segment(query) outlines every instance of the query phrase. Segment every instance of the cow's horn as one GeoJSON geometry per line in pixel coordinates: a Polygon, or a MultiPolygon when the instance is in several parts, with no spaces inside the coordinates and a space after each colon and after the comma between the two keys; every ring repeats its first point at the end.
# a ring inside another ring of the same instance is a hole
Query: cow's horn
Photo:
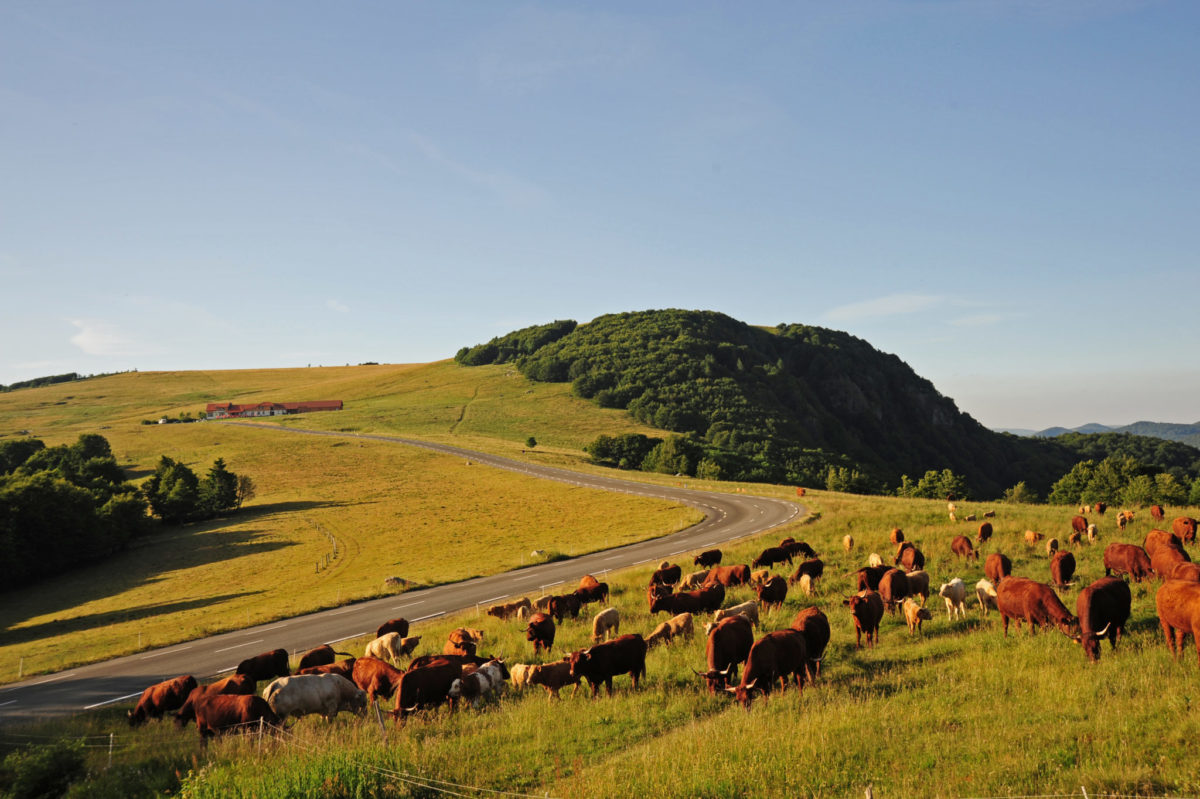
{"type": "Polygon", "coordinates": [[[1104,636],[1107,632],[1111,625],[1111,620],[1103,629],[1093,634],[1098,638],[1104,636]]]}
{"type": "Polygon", "coordinates": [[[724,688],[725,691],[732,694],[736,694],[737,692],[737,688],[735,687],[730,687],[728,686],[724,688]]]}

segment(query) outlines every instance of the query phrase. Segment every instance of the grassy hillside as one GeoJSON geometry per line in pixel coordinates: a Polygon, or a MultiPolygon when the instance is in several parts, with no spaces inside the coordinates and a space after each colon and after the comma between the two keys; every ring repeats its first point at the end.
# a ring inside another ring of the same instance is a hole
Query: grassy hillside
{"type": "Polygon", "coordinates": [[[423,584],[456,580],[525,565],[533,548],[572,555],[673,532],[698,521],[700,513],[682,506],[562,485],[469,465],[463,460],[380,442],[305,437],[216,423],[143,425],[140,420],[194,410],[215,399],[344,399],[348,410],[288,419],[286,424],[424,436],[516,455],[530,433],[547,442],[525,458],[571,460],[569,443],[604,429],[622,429],[615,414],[602,414],[553,387],[534,387],[503,369],[467,370],[447,363],[424,367],[393,366],[196,373],[133,373],[0,395],[0,430],[9,436],[25,429],[52,444],[71,441],[81,432],[101,432],[128,473],[143,478],[164,453],[203,473],[217,456],[258,484],[257,498],[238,515],[164,531],[111,560],[5,596],[0,605],[0,682],[220,631],[382,594],[384,577],[395,575],[423,584]],[[454,568],[447,569],[446,549],[455,551],[454,568]]]}
{"type": "MultiPolygon", "coordinates": [[[[971,585],[983,575],[981,565],[953,560],[948,541],[974,526],[948,521],[943,502],[857,497],[816,492],[807,498],[822,517],[728,549],[727,562],[748,562],[764,545],[790,533],[813,544],[828,560],[826,579],[814,598],[790,595],[783,610],[766,616],[764,629],[784,628],[799,609],[815,603],[829,616],[834,632],[819,683],[756,702],[747,714],[723,696],[709,697],[691,670],[703,667],[703,637],[650,652],[647,681],[636,692],[620,677],[613,699],[565,695],[559,703],[549,703],[540,689],[507,694],[476,711],[423,713],[401,728],[387,723],[385,738],[373,717],[340,717],[332,726],[315,717],[299,721],[285,736],[261,742],[231,736],[199,754],[194,728],[183,734],[161,725],[130,733],[115,712],[28,733],[118,734],[114,772],[127,775],[121,789],[180,770],[185,797],[434,796],[412,782],[433,778],[465,796],[478,793],[462,786],[540,796],[860,796],[870,783],[878,796],[978,796],[1098,793],[1195,795],[1200,789],[1190,752],[1200,725],[1191,709],[1200,698],[1194,649],[1174,664],[1165,650],[1153,615],[1154,584],[1133,586],[1134,608],[1128,634],[1115,654],[1105,645],[1100,663],[1090,666],[1077,646],[1056,632],[1002,636],[995,613],[984,619],[973,603],[968,619],[950,621],[935,597],[922,635],[912,637],[898,618],[886,617],[877,649],[856,650],[850,617],[840,603],[851,571],[872,551],[888,552],[887,531],[897,524],[924,549],[934,579],[960,576],[971,585]],[[854,553],[841,553],[839,540],[848,532],[859,542],[854,553]]],[[[1063,536],[1070,518],[1062,509],[1000,505],[991,546],[1012,556],[1017,574],[1048,580],[1045,550],[1022,542],[1025,528],[1063,536]]],[[[488,650],[516,662],[535,662],[518,624],[468,614],[419,626],[428,648],[437,648],[447,631],[463,623],[486,629],[488,650]]],[[[644,567],[609,577],[624,632],[647,633],[657,621],[646,612],[644,567]]],[[[1079,587],[1103,575],[1100,546],[1079,549],[1081,583],[1061,594],[1071,610],[1079,587]]],[[[588,622],[582,619],[560,626],[557,651],[587,646],[588,622]]],[[[1140,517],[1122,539],[1139,543],[1151,524],[1140,517]]],[[[1114,520],[1100,518],[1102,544],[1118,539],[1114,520]]],[[[102,795],[104,754],[100,751],[91,795],[102,795]]],[[[750,595],[742,588],[726,601],[731,604],[750,595]]]]}

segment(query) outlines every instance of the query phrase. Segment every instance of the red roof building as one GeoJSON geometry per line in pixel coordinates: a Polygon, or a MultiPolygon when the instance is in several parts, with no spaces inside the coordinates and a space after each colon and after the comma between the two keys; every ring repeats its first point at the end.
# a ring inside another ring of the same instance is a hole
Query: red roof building
{"type": "Polygon", "coordinates": [[[342,410],[344,404],[339,400],[290,402],[279,403],[273,402],[263,402],[251,404],[219,403],[209,403],[206,407],[206,418],[211,419],[264,417],[286,415],[309,412],[342,410]]]}

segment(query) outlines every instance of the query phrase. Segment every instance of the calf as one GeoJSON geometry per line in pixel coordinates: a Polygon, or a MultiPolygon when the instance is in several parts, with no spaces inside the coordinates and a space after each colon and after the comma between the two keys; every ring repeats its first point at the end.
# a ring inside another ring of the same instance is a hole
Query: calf
{"type": "Polygon", "coordinates": [[[868,647],[873,647],[877,641],[878,629],[884,613],[884,603],[879,593],[867,590],[843,600],[843,605],[847,606],[852,614],[856,631],[856,648],[862,648],[862,635],[866,635],[868,647]]]}
{"type": "Polygon", "coordinates": [[[1077,598],[1076,606],[1080,627],[1080,635],[1072,637],[1081,644],[1089,660],[1096,663],[1100,657],[1100,641],[1107,636],[1114,650],[1130,615],[1131,593],[1128,585],[1122,578],[1106,577],[1094,582],[1082,591],[1077,598]]]}
{"type": "Polygon", "coordinates": [[[530,680],[533,670],[537,666],[529,664],[514,664],[510,669],[510,678],[514,688],[518,690],[522,690],[530,684],[530,680]]]}
{"type": "Polygon", "coordinates": [[[848,534],[843,536],[843,547],[844,551],[848,554],[853,550],[854,544],[854,540],[852,536],[848,534]]]}
{"type": "Polygon", "coordinates": [[[875,568],[880,567],[883,563],[881,556],[877,553],[871,553],[868,557],[868,567],[875,568]]]}
{"type": "Polygon", "coordinates": [[[647,644],[639,634],[628,634],[574,653],[570,657],[571,675],[586,679],[592,688],[592,699],[596,698],[601,682],[605,685],[607,693],[611,697],[613,676],[629,673],[635,690],[646,672],[645,661],[647,644]]]}
{"type": "Polygon", "coordinates": [[[684,577],[681,581],[679,586],[680,590],[692,590],[697,589],[703,585],[708,577],[709,571],[705,569],[700,571],[694,572],[684,577]]]}
{"type": "Polygon", "coordinates": [[[368,643],[365,649],[365,656],[387,661],[398,666],[401,660],[412,653],[421,640],[420,636],[403,638],[396,632],[389,632],[368,643]]]}
{"type": "Polygon", "coordinates": [[[515,618],[522,608],[529,609],[532,605],[531,601],[526,597],[522,597],[521,599],[506,603],[494,604],[487,609],[487,615],[492,616],[503,621],[515,618]]]}
{"type": "Polygon", "coordinates": [[[619,634],[620,618],[618,609],[610,607],[597,614],[593,620],[591,639],[595,644],[619,634]]]}
{"type": "Polygon", "coordinates": [[[801,563],[793,574],[788,579],[788,584],[794,584],[800,581],[804,576],[808,576],[810,581],[814,582],[818,580],[823,576],[824,564],[822,560],[818,559],[809,559],[801,563]]]}
{"type": "Polygon", "coordinates": [[[989,610],[998,610],[997,591],[991,582],[985,579],[981,579],[976,585],[976,594],[982,614],[986,616],[989,610]]]}
{"type": "Polygon", "coordinates": [[[932,619],[932,615],[930,611],[915,602],[910,598],[904,600],[902,608],[911,635],[920,631],[921,627],[923,621],[932,619]]]}
{"type": "Polygon", "coordinates": [[[572,673],[569,658],[557,662],[534,666],[529,676],[529,685],[541,685],[547,690],[549,700],[559,698],[559,690],[568,685],[575,685],[573,695],[578,692],[580,678],[572,673]]]}
{"type": "MultiPolygon", "coordinates": [[[[1024,534],[1024,539],[1027,544],[1032,545],[1036,544],[1045,537],[1043,534],[1030,530],[1026,530],[1024,534]]],[[[1081,535],[1082,531],[1080,531],[1081,535]]]]}
{"type": "Polygon", "coordinates": [[[476,709],[483,699],[498,690],[511,676],[502,660],[494,659],[478,667],[478,668],[469,674],[465,674],[451,683],[447,695],[450,701],[456,703],[462,700],[470,701],[476,709]]]}
{"type": "Polygon", "coordinates": [[[948,618],[953,619],[955,615],[965,617],[965,609],[966,587],[961,578],[954,578],[948,583],[944,583],[939,588],[939,594],[945,601],[948,618]]]}
{"type": "Polygon", "coordinates": [[[978,560],[978,552],[971,543],[970,539],[963,535],[958,535],[951,541],[951,549],[953,554],[961,558],[968,559],[972,558],[978,560]]]}
{"type": "Polygon", "coordinates": [[[143,691],[135,708],[127,714],[128,722],[131,727],[137,726],[145,722],[150,718],[161,719],[164,713],[181,708],[198,685],[193,675],[181,675],[148,687],[143,691]]]}

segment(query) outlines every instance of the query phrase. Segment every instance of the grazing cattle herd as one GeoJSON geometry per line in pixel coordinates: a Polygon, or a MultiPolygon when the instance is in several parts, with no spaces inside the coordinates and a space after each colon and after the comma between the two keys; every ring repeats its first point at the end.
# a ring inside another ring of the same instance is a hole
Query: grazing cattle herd
{"type": "MultiPolygon", "coordinates": [[[[587,684],[596,699],[602,686],[612,696],[615,679],[628,676],[634,692],[648,675],[648,652],[693,640],[698,624],[704,628],[704,669],[692,668],[712,696],[730,695],[747,709],[756,697],[818,681],[832,635],[830,619],[818,607],[803,607],[786,629],[767,629],[771,616],[784,606],[790,585],[801,584],[807,595],[817,590],[826,565],[808,544],[789,538],[762,551],[752,564],[723,565],[720,549],[695,554],[694,563],[706,568],[683,579],[680,565],[663,562],[653,572],[646,587],[648,616],[607,606],[591,615],[591,646],[555,654],[548,663],[509,663],[510,658],[479,653],[496,634],[462,626],[450,632],[441,650],[415,656],[422,636],[408,636],[409,622],[395,618],[381,625],[360,658],[325,645],[302,654],[293,673],[288,652],[279,648],[241,661],[230,676],[203,686],[187,674],[147,687],[127,719],[135,726],[171,713],[180,728],[195,720],[202,742],[219,732],[251,725],[280,725],[313,713],[331,721],[341,712],[361,714],[376,702],[393,701],[390,714],[398,725],[420,710],[481,704],[510,687],[518,691],[540,685],[554,701],[563,687],[587,684]],[[773,565],[792,564],[796,554],[806,558],[789,578],[771,573],[773,565]],[[662,611],[672,616],[649,629],[662,611]]],[[[1154,607],[1169,650],[1177,660],[1190,634],[1200,659],[1200,565],[1192,563],[1184,545],[1196,539],[1196,519],[1177,517],[1169,530],[1153,529],[1139,545],[1114,540],[1102,550],[1105,575],[1076,590],[1077,551],[1097,539],[1096,527],[1080,515],[1069,520],[1068,548],[1047,547],[1049,582],[1013,573],[1013,560],[998,550],[987,554],[975,595],[981,617],[998,610],[1004,639],[1010,625],[1056,629],[1080,645],[1089,662],[1099,661],[1103,638],[1114,652],[1131,616],[1132,594],[1129,584],[1158,579],[1154,607]],[[1077,590],[1073,615],[1059,594],[1077,590]]],[[[844,596],[845,621],[855,629],[855,649],[877,647],[884,615],[899,612],[913,637],[935,616],[927,606],[932,578],[919,544],[895,527],[887,537],[897,547],[890,567],[872,553],[868,565],[841,575],[852,592],[844,596]]],[[[589,602],[608,603],[609,586],[588,575],[569,593],[495,604],[485,614],[499,624],[521,624],[535,660],[553,652],[557,627],[571,624],[589,602]]],[[[968,582],[941,570],[977,565],[981,550],[997,545],[992,521],[980,524],[975,542],[960,534],[931,548],[949,623],[967,618],[968,582]]],[[[1115,516],[1121,530],[1134,516],[1124,510],[1115,516]]],[[[1027,546],[1043,540],[1042,534],[1025,530],[1027,546]]],[[[981,627],[974,623],[955,627],[966,634],[981,627]]],[[[845,556],[853,552],[853,541],[846,535],[845,556]]],[[[1009,542],[1022,540],[1016,530],[1009,542]]]]}

